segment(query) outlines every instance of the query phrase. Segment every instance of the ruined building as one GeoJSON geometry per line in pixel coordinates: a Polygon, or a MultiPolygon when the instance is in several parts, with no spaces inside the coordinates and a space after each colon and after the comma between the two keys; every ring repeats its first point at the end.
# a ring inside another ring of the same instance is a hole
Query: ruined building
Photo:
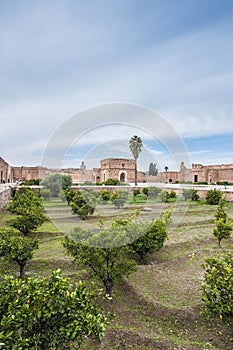
{"type": "Polygon", "coordinates": [[[11,182],[13,181],[12,170],[11,166],[3,159],[0,156],[0,183],[4,183],[11,182]]]}
{"type": "MultiPolygon", "coordinates": [[[[113,158],[108,158],[100,161],[100,167],[88,170],[83,162],[81,163],[80,168],[54,169],[39,166],[31,167],[22,166],[20,167],[15,167],[10,165],[0,157],[0,183],[5,183],[9,182],[22,181],[34,179],[43,179],[52,174],[58,173],[71,176],[73,183],[83,183],[87,181],[94,182],[104,182],[111,178],[119,180],[120,182],[133,183],[134,179],[135,159],[113,158]]],[[[158,176],[146,176],[144,172],[138,171],[138,182],[162,182],[170,183],[181,182],[193,182],[191,183],[204,182],[212,183],[221,182],[233,182],[233,164],[211,165],[193,164],[191,169],[186,168],[185,164],[181,161],[180,170],[178,171],[167,171],[159,173],[158,176]]]]}

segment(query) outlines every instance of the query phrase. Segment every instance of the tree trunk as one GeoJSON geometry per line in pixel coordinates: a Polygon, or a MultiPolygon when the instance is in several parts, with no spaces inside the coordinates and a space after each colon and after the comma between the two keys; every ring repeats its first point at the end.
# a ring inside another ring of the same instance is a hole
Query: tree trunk
{"type": "Polygon", "coordinates": [[[137,186],[137,161],[135,158],[135,186],[137,186]]]}
{"type": "Polygon", "coordinates": [[[20,277],[19,275],[20,278],[24,278],[25,274],[25,264],[19,264],[20,266],[20,277]]]}
{"type": "Polygon", "coordinates": [[[106,295],[110,297],[112,297],[113,288],[114,284],[112,281],[108,280],[107,280],[105,281],[104,282],[104,283],[106,291],[106,295]]]}

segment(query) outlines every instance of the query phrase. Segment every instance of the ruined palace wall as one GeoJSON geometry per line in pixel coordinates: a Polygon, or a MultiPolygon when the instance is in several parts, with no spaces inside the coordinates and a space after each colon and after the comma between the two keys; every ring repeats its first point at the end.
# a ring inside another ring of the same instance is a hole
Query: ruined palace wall
{"type": "Polygon", "coordinates": [[[200,164],[193,164],[192,168],[193,176],[193,182],[195,178],[195,175],[198,179],[198,182],[218,182],[218,181],[222,182],[226,181],[231,182],[233,182],[233,164],[212,165],[204,166],[200,164]]]}
{"type": "Polygon", "coordinates": [[[0,157],[0,183],[3,183],[12,182],[12,171],[11,167],[4,159],[0,157]]]}
{"type": "Polygon", "coordinates": [[[8,204],[10,200],[11,196],[11,188],[9,187],[4,187],[4,185],[0,187],[0,211],[5,208],[8,204]]]}
{"type": "MultiPolygon", "coordinates": [[[[100,164],[99,179],[100,182],[104,182],[111,178],[114,179],[120,180],[121,176],[124,178],[124,182],[134,182],[135,176],[135,160],[133,159],[115,158],[111,158],[107,159],[101,160],[100,164]]],[[[138,182],[144,182],[146,181],[146,177],[144,173],[140,171],[138,171],[137,176],[138,182]]]]}

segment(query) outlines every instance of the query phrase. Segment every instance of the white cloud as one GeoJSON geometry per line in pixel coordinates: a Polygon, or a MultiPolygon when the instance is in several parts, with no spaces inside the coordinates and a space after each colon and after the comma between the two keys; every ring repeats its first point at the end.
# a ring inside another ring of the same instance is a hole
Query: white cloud
{"type": "MultiPolygon", "coordinates": [[[[0,45],[1,49],[0,68],[2,91],[0,98],[0,118],[1,122],[0,137],[1,151],[10,163],[37,163],[52,134],[69,116],[93,105],[113,101],[129,102],[145,105],[161,112],[181,137],[216,135],[233,132],[232,116],[233,112],[232,96],[233,82],[232,18],[228,12],[221,18],[207,18],[201,23],[194,24],[190,17],[190,25],[183,26],[192,12],[190,3],[175,3],[169,8],[163,4],[149,5],[132,2],[127,3],[98,1],[85,2],[65,1],[60,0],[55,3],[44,2],[36,3],[20,2],[0,13],[0,45]]],[[[147,140],[154,139],[146,130],[150,130],[145,117],[145,131],[122,126],[118,128],[109,125],[106,129],[89,131],[78,143],[81,147],[95,142],[96,145],[116,139],[128,139],[135,133],[147,140]]],[[[69,143],[69,135],[65,135],[60,145],[69,143]]],[[[154,156],[161,156],[154,151],[154,156]]]]}

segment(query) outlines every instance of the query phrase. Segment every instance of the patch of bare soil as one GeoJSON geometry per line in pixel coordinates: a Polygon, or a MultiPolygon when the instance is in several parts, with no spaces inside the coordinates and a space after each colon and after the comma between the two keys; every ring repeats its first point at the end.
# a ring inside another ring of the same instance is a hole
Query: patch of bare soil
{"type": "Polygon", "coordinates": [[[229,328],[223,325],[220,320],[206,320],[201,317],[198,308],[193,308],[182,310],[163,307],[158,303],[152,303],[136,293],[133,287],[126,281],[122,287],[117,289],[117,296],[105,306],[105,311],[114,313],[116,316],[111,323],[106,335],[100,344],[95,349],[104,349],[108,350],[115,349],[141,349],[148,350],[152,349],[171,350],[202,350],[206,349],[219,350],[232,350],[233,348],[230,338],[232,335],[229,328]]]}

